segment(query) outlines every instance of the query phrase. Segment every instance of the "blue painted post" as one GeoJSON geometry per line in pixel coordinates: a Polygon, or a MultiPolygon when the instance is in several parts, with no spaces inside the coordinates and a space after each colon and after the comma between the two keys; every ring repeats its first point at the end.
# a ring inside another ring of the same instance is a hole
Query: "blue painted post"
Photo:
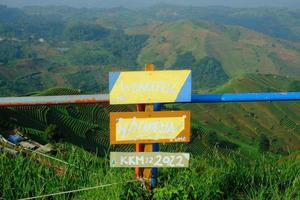
{"type": "MultiPolygon", "coordinates": [[[[157,178],[158,172],[158,168],[152,168],[151,173],[151,184],[150,182],[151,188],[155,188],[157,184],[157,178]]],[[[159,150],[159,145],[158,143],[154,143],[152,146],[152,151],[154,152],[158,152],[159,150]]],[[[160,111],[162,106],[162,104],[154,104],[154,111],[160,111]]]]}
{"type": "Polygon", "coordinates": [[[276,93],[241,93],[213,94],[192,94],[192,98],[191,102],[194,103],[207,103],[228,102],[248,102],[269,101],[293,101],[300,100],[300,92],[280,92],[276,93]]]}

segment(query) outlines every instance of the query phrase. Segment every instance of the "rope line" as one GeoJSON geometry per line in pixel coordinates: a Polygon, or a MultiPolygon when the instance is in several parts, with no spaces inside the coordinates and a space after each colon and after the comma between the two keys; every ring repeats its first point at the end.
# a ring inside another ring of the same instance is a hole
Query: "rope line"
{"type": "Polygon", "coordinates": [[[32,152],[43,156],[56,161],[64,164],[72,166],[77,167],[76,165],[72,164],[69,163],[60,159],[50,156],[34,150],[32,150],[28,148],[24,148],[24,149],[32,152]]]}
{"type": "Polygon", "coordinates": [[[125,183],[135,182],[139,180],[132,180],[128,181],[115,183],[107,184],[91,187],[83,188],[74,190],[59,192],[50,194],[42,195],[32,197],[22,198],[18,200],[30,200],[34,199],[43,198],[47,197],[60,195],[64,194],[68,194],[78,192],[90,190],[101,188],[102,188],[106,187],[120,184],[125,183]]]}

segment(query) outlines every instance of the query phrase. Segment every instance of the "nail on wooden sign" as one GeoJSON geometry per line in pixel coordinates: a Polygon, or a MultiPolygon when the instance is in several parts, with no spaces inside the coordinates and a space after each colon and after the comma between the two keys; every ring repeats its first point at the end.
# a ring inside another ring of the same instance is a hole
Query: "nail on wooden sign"
{"type": "Polygon", "coordinates": [[[110,104],[131,104],[154,103],[179,102],[191,102],[191,70],[166,70],[162,71],[141,71],[119,72],[109,72],[109,88],[110,92],[109,96],[110,100],[110,104]]]}
{"type": "Polygon", "coordinates": [[[190,154],[188,153],[176,153],[156,152],[111,152],[110,155],[110,167],[152,167],[163,168],[167,167],[174,168],[182,168],[187,167],[189,166],[189,162],[190,154]]]}
{"type": "Polygon", "coordinates": [[[163,143],[186,142],[190,142],[190,111],[164,111],[160,112],[110,112],[110,144],[124,144],[147,143],[163,143]]]}

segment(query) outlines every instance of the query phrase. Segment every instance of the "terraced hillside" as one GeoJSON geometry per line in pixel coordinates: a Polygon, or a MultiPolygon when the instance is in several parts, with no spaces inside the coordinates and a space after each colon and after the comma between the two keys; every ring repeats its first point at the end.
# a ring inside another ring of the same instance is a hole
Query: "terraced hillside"
{"type": "MultiPolygon", "coordinates": [[[[211,146],[217,145],[225,151],[230,150],[239,150],[244,154],[256,156],[258,149],[259,139],[261,135],[266,135],[271,144],[270,151],[277,153],[285,153],[289,150],[295,150],[300,149],[300,102],[268,102],[266,103],[242,103],[208,104],[170,105],[166,105],[166,109],[186,109],[192,111],[192,142],[189,144],[161,145],[162,150],[175,151],[184,149],[194,153],[210,152],[211,146]]],[[[61,140],[70,142],[76,144],[92,151],[99,150],[105,152],[110,148],[116,148],[109,145],[109,112],[114,111],[129,111],[134,109],[134,107],[122,106],[98,105],[88,105],[46,106],[30,107],[0,108],[0,124],[2,128],[10,129],[17,128],[34,139],[41,141],[56,141],[61,140]]],[[[228,92],[286,91],[299,90],[299,80],[286,78],[273,75],[250,74],[232,80],[212,92],[228,92]]],[[[34,95],[71,95],[81,94],[77,90],[69,89],[60,89],[58,88],[45,91],[34,95]]],[[[133,147],[129,145],[124,145],[116,147],[125,150],[133,150],[133,147]]]]}
{"type": "MultiPolygon", "coordinates": [[[[68,142],[84,148],[89,151],[96,151],[99,153],[106,153],[110,150],[117,150],[130,151],[134,150],[134,145],[124,145],[110,146],[109,141],[109,113],[112,112],[131,111],[135,107],[127,106],[113,106],[106,104],[86,104],[84,105],[40,106],[25,106],[10,108],[0,107],[0,132],[4,132],[17,128],[21,132],[29,137],[42,143],[53,142],[68,142]]],[[[192,145],[183,144],[163,145],[161,149],[171,151],[188,150],[197,154],[205,152],[210,152],[207,145],[198,136],[199,134],[204,135],[208,133],[209,129],[198,127],[193,129],[194,134],[193,136],[192,145]]],[[[40,96],[57,95],[77,95],[81,93],[76,90],[63,88],[54,88],[35,94],[36,95],[40,96]]]]}
{"type": "MultiPolygon", "coordinates": [[[[76,144],[92,151],[98,150],[102,152],[106,151],[109,147],[109,112],[114,111],[125,111],[130,109],[127,107],[104,105],[69,105],[67,106],[53,106],[49,107],[45,106],[31,107],[0,108],[1,117],[0,118],[0,126],[5,129],[10,129],[17,128],[22,132],[32,138],[42,142],[57,141],[62,140],[76,144]]],[[[58,88],[45,91],[36,95],[76,95],[80,93],[77,90],[58,88]]]]}
{"type": "MultiPolygon", "coordinates": [[[[231,103],[197,104],[180,106],[181,109],[188,109],[193,111],[192,116],[193,122],[201,125],[215,131],[220,138],[226,139],[240,146],[241,151],[252,153],[256,152],[261,134],[266,135],[269,139],[271,144],[270,149],[275,152],[281,153],[290,150],[290,151],[300,149],[300,102],[256,102],[254,103],[231,103]]],[[[299,91],[299,80],[288,79],[283,77],[274,75],[250,74],[230,80],[228,83],[214,90],[213,93],[226,93],[249,92],[260,92],[273,91],[278,92],[295,91],[299,91]]]]}

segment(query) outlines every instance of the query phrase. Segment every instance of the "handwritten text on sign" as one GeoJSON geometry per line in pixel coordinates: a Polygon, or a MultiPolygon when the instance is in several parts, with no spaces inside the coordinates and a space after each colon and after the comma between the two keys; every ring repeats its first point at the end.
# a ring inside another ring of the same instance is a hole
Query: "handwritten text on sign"
{"type": "Polygon", "coordinates": [[[110,104],[127,104],[150,103],[178,102],[191,102],[191,70],[166,70],[164,71],[142,71],[120,72],[110,72],[109,74],[110,104]]]}
{"type": "Polygon", "coordinates": [[[188,167],[189,165],[189,159],[190,155],[187,153],[176,153],[154,152],[132,152],[128,153],[122,152],[111,152],[110,155],[110,166],[113,167],[166,167],[177,168],[188,167]]]}
{"type": "Polygon", "coordinates": [[[110,144],[146,143],[167,142],[190,142],[190,111],[169,111],[167,112],[128,112],[110,113],[110,144]]]}

